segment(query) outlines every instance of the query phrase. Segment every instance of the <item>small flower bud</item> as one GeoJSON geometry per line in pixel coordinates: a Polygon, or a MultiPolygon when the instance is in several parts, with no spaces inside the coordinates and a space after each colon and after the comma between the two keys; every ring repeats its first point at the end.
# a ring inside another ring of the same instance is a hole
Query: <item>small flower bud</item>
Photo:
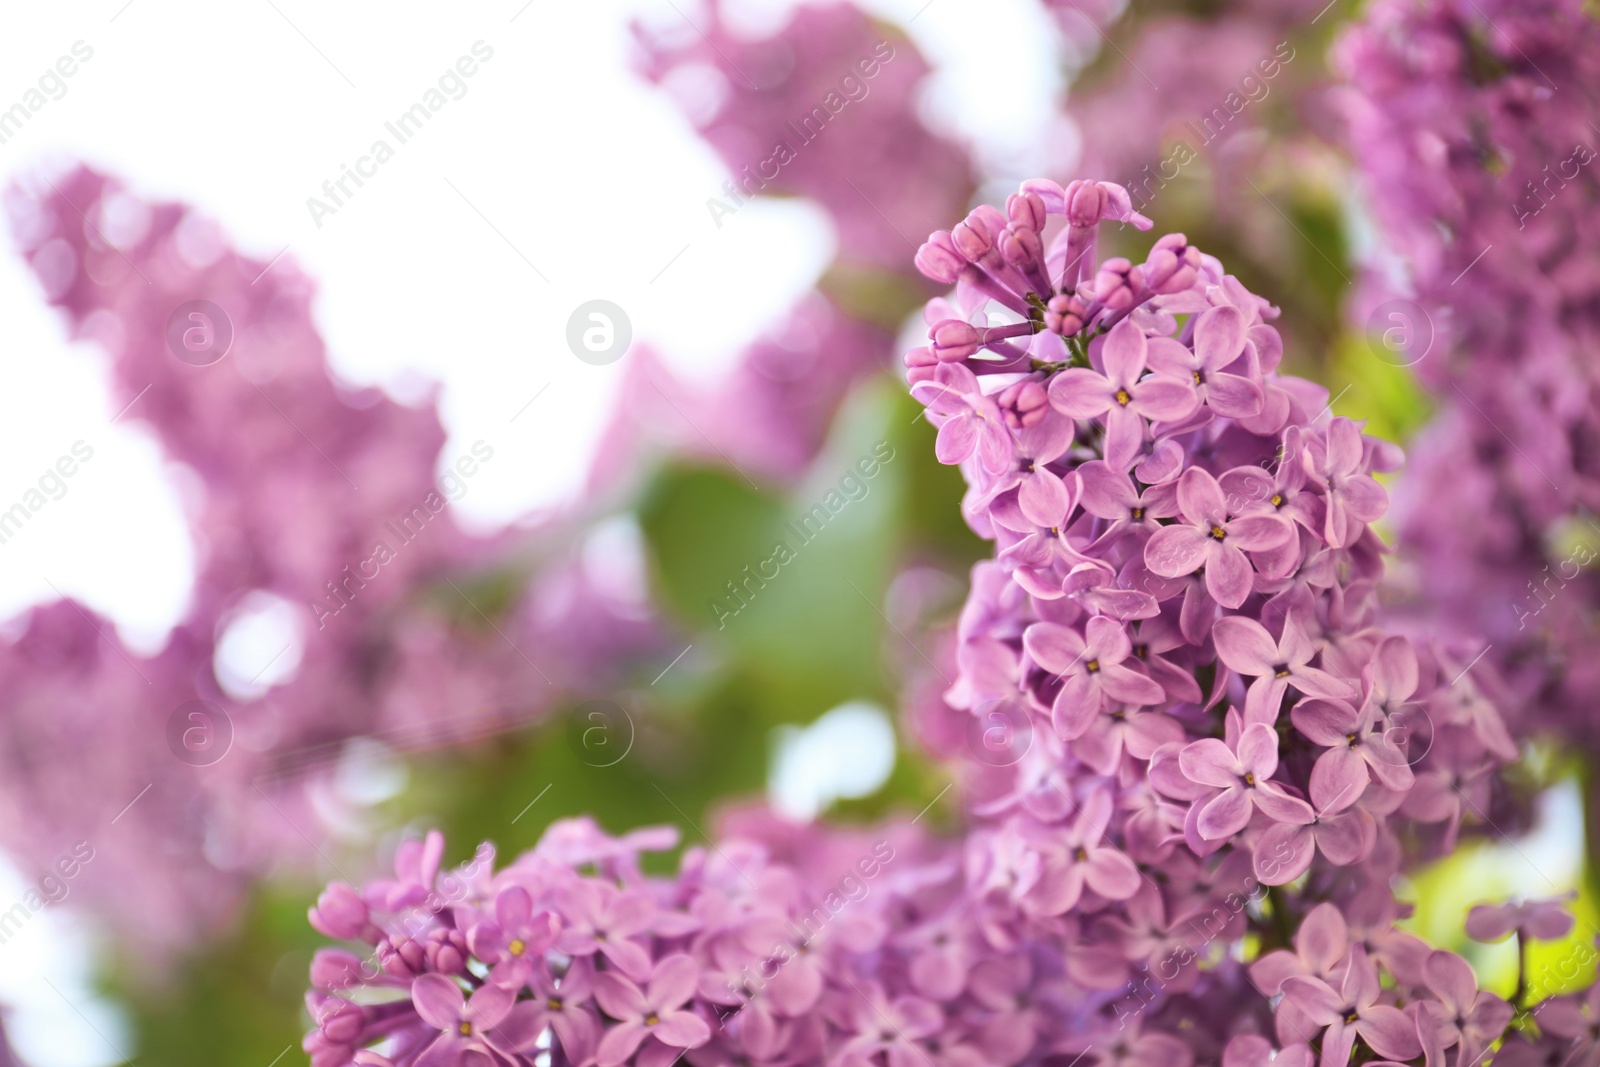
{"type": "Polygon", "coordinates": [[[1065,337],[1077,335],[1085,325],[1086,309],[1079,297],[1069,294],[1058,294],[1048,302],[1044,318],[1046,329],[1065,337]]]}
{"type": "Polygon", "coordinates": [[[1142,270],[1123,257],[1115,257],[1102,263],[1095,279],[1095,295],[1108,309],[1119,310],[1129,307],[1135,302],[1143,287],[1142,270]]]}
{"type": "Polygon", "coordinates": [[[308,917],[311,924],[319,933],[338,940],[362,940],[371,925],[367,906],[355,889],[347,884],[335,882],[329,885],[319,897],[316,906],[309,910],[308,917]]]}
{"type": "Polygon", "coordinates": [[[1007,425],[1014,430],[1029,428],[1039,423],[1043,418],[1049,405],[1047,391],[1040,382],[1031,379],[1018,382],[1006,388],[997,398],[1007,425]]]}
{"type": "Polygon", "coordinates": [[[934,232],[919,249],[915,257],[915,265],[922,274],[934,281],[947,285],[954,285],[966,265],[966,261],[957,250],[949,231],[934,232]]]}
{"type": "Polygon", "coordinates": [[[968,358],[978,350],[980,343],[980,335],[977,329],[962,320],[948,319],[937,324],[929,333],[934,342],[933,353],[939,362],[955,362],[968,358]]]}

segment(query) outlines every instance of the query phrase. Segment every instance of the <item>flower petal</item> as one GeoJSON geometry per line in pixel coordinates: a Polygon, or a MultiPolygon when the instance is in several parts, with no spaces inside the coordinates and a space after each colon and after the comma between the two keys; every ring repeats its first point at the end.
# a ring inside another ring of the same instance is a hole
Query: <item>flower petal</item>
{"type": "Polygon", "coordinates": [[[1201,468],[1191,467],[1179,478],[1177,491],[1180,510],[1185,519],[1197,525],[1220,525],[1226,520],[1226,502],[1219,484],[1213,476],[1201,468]]]}
{"type": "Polygon", "coordinates": [[[1192,385],[1184,380],[1157,374],[1137,383],[1130,391],[1134,398],[1133,408],[1142,416],[1157,422],[1174,422],[1187,418],[1199,405],[1199,399],[1192,385]]]}
{"type": "Polygon", "coordinates": [[[1196,320],[1194,338],[1195,354],[1201,366],[1208,369],[1221,369],[1236,360],[1243,349],[1246,333],[1245,319],[1235,307],[1224,305],[1212,309],[1200,315],[1196,320]]]}
{"type": "Polygon", "coordinates": [[[1279,657],[1277,644],[1263,625],[1252,619],[1242,616],[1229,616],[1218,620],[1213,627],[1213,635],[1218,656],[1226,666],[1240,674],[1251,677],[1272,674],[1279,657]]]}
{"type": "Polygon", "coordinates": [[[1131,319],[1125,318],[1107,335],[1100,352],[1101,363],[1104,368],[1106,378],[1116,385],[1132,385],[1146,369],[1147,347],[1146,335],[1131,319]]]}
{"type": "Polygon", "coordinates": [[[1374,1005],[1363,1009],[1355,1027],[1360,1036],[1379,1054],[1392,1060],[1403,1061],[1419,1056],[1422,1050],[1412,1018],[1399,1009],[1385,1005],[1374,1005]]]}
{"type": "Polygon", "coordinates": [[[1342,1020],[1344,1001],[1325,981],[1315,977],[1297,975],[1286,978],[1280,988],[1286,1000],[1292,1002],[1316,1026],[1328,1026],[1342,1020]]]}
{"type": "Polygon", "coordinates": [[[647,1001],[653,1009],[659,1012],[675,1008],[693,997],[699,973],[699,966],[692,957],[682,952],[665,957],[656,963],[648,984],[647,1001]]]}
{"type": "Polygon", "coordinates": [[[1195,527],[1186,525],[1164,526],[1155,532],[1146,543],[1144,553],[1146,565],[1157,575],[1173,578],[1191,574],[1205,564],[1212,540],[1195,527]]]}
{"type": "Polygon", "coordinates": [[[649,1031],[641,1022],[625,1022],[616,1025],[607,1030],[596,1052],[596,1062],[599,1067],[616,1067],[629,1059],[648,1035],[649,1031]]]}
{"type": "Polygon", "coordinates": [[[607,1015],[620,1020],[641,1020],[649,1010],[645,995],[633,981],[613,971],[603,971],[593,977],[593,996],[607,1015]]]}
{"type": "Polygon", "coordinates": [[[1322,752],[1313,767],[1309,783],[1311,799],[1323,813],[1339,812],[1357,803],[1370,782],[1367,763],[1360,754],[1345,743],[1322,752]]]}
{"type": "Polygon", "coordinates": [[[1206,405],[1218,414],[1230,418],[1246,418],[1259,414],[1265,402],[1263,389],[1248,378],[1223,372],[1214,372],[1206,377],[1206,405]]]}
{"type": "Polygon", "coordinates": [[[1202,808],[1198,820],[1197,827],[1202,837],[1209,841],[1225,840],[1238,833],[1248,825],[1253,808],[1245,789],[1237,787],[1225,790],[1202,808]]]}
{"type": "Polygon", "coordinates": [[[1240,777],[1239,760],[1223,741],[1215,738],[1203,738],[1187,745],[1180,752],[1178,762],[1183,775],[1191,781],[1215,788],[1232,788],[1238,785],[1240,777]]]}
{"type": "Polygon", "coordinates": [[[679,1048],[693,1048],[706,1043],[711,1038],[711,1031],[706,1022],[691,1012],[683,1011],[672,1011],[661,1016],[659,1022],[651,1029],[651,1033],[660,1041],[679,1048]]]}
{"type": "Polygon", "coordinates": [[[1227,542],[1221,542],[1214,545],[1207,560],[1205,577],[1207,590],[1220,606],[1237,609],[1249,596],[1253,589],[1254,572],[1243,551],[1227,542]]]}
{"type": "Polygon", "coordinates": [[[1040,667],[1055,674],[1062,674],[1082,663],[1085,646],[1082,636],[1074,629],[1057,623],[1041,622],[1030,625],[1024,632],[1023,639],[1024,648],[1040,667]]]}
{"type": "Polygon", "coordinates": [[[1114,405],[1115,386],[1103,375],[1082,367],[1069,369],[1057,375],[1051,380],[1048,390],[1050,404],[1060,413],[1075,418],[1090,418],[1101,415],[1114,405]]]}
{"type": "MultiPolygon", "coordinates": [[[[1268,827],[1256,842],[1253,858],[1253,865],[1257,878],[1265,885],[1282,885],[1294,880],[1308,869],[1316,851],[1312,827],[1285,822],[1277,822],[1268,827]]],[[[1252,967],[1251,975],[1255,978],[1255,971],[1252,967]]]]}
{"type": "Polygon", "coordinates": [[[1324,699],[1301,700],[1291,711],[1291,720],[1298,731],[1318,745],[1329,747],[1346,745],[1348,735],[1357,729],[1356,711],[1343,701],[1324,699]]]}
{"type": "Polygon", "coordinates": [[[429,973],[420,976],[412,983],[411,997],[418,1014],[430,1025],[442,1030],[453,1030],[464,1017],[465,1009],[465,996],[455,981],[441,974],[429,973]]]}

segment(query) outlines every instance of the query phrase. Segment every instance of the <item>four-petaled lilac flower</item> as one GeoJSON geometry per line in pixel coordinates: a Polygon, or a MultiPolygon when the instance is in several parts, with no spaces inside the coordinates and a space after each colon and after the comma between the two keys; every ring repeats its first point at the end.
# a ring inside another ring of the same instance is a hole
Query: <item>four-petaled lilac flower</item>
{"type": "Polygon", "coordinates": [[[1277,736],[1270,726],[1254,723],[1245,726],[1233,745],[1216,738],[1203,738],[1184,747],[1178,761],[1183,774],[1194,783],[1221,791],[1200,804],[1196,827],[1201,837],[1209,841],[1225,840],[1244,829],[1257,807],[1273,821],[1306,824],[1315,817],[1309,804],[1289,794],[1282,785],[1270,781],[1279,761],[1277,736]]]}
{"type": "Polygon", "coordinates": [[[1222,491],[1214,476],[1197,467],[1190,467],[1177,482],[1177,503],[1184,522],[1163,527],[1145,545],[1145,562],[1154,573],[1174,579],[1204,568],[1206,589],[1219,605],[1232,609],[1240,607],[1253,589],[1253,567],[1245,552],[1270,550],[1280,547],[1294,535],[1289,522],[1273,515],[1231,516],[1222,491]]]}
{"type": "Polygon", "coordinates": [[[1351,949],[1350,958],[1338,991],[1320,977],[1294,975],[1282,981],[1283,1005],[1288,1005],[1303,1016],[1313,1027],[1324,1028],[1321,1038],[1321,1067],[1346,1067],[1358,1035],[1383,1058],[1399,1061],[1411,1060],[1422,1053],[1412,1017],[1392,1005],[1379,1002],[1382,992],[1377,971],[1367,956],[1365,949],[1359,944],[1351,949]]]}
{"type": "Polygon", "coordinates": [[[1089,620],[1082,636],[1074,628],[1051,622],[1035,623],[1024,632],[1023,641],[1030,656],[1045,670],[1063,679],[1063,684],[1052,705],[1052,716],[1058,734],[1068,740],[1081,736],[1109,702],[1120,702],[1142,706],[1161,703],[1166,695],[1160,684],[1124,665],[1133,648],[1124,626],[1112,618],[1097,616],[1089,620]]]}
{"type": "Polygon", "coordinates": [[[1568,1046],[1560,1062],[1564,1065],[1592,1064],[1600,1060],[1600,982],[1596,982],[1583,994],[1553,998],[1542,1005],[1538,1014],[1539,1026],[1549,1034],[1566,1041],[1568,1046]]]}
{"type": "Polygon", "coordinates": [[[912,387],[913,395],[927,407],[931,419],[938,428],[934,452],[941,463],[959,464],[975,456],[986,470],[995,473],[1005,470],[1011,462],[1012,450],[1011,438],[998,405],[994,399],[983,394],[977,376],[960,364],[940,364],[931,380],[919,382],[912,387]]]}
{"type": "Polygon", "coordinates": [[[593,978],[594,997],[606,1014],[617,1020],[601,1040],[596,1055],[598,1067],[615,1067],[629,1059],[647,1037],[654,1037],[665,1045],[686,1049],[705,1044],[711,1037],[710,1027],[702,1018],[681,1008],[695,994],[700,967],[690,955],[675,954],[658,961],[650,972],[644,989],[617,972],[601,972],[593,978]]]}
{"type": "Polygon", "coordinates": [[[844,1026],[853,1034],[843,1044],[834,1061],[841,1067],[873,1067],[880,1053],[885,1055],[889,1067],[926,1067],[930,1060],[920,1043],[938,1033],[944,1022],[943,1013],[930,1001],[910,995],[889,998],[880,985],[872,983],[847,1000],[843,1006],[844,1026]]]}
{"type": "Polygon", "coordinates": [[[1424,963],[1425,982],[1437,1001],[1419,1000],[1416,1027],[1428,1064],[1444,1064],[1444,1050],[1454,1045],[1458,1047],[1456,1063],[1466,1065],[1477,1064],[1485,1051],[1502,1036],[1515,1013],[1509,1003],[1495,994],[1480,990],[1472,968],[1461,956],[1440,949],[1431,953],[1424,963]]]}
{"type": "Polygon", "coordinates": [[[1361,861],[1371,854],[1377,839],[1376,819],[1365,808],[1358,805],[1336,812],[1319,809],[1311,823],[1300,825],[1276,823],[1264,830],[1256,842],[1253,860],[1256,875],[1264,885],[1286,885],[1306,872],[1318,851],[1335,866],[1347,866],[1361,861]]]}
{"type": "Polygon", "coordinates": [[[1099,342],[1099,357],[1104,373],[1086,368],[1072,368],[1052,378],[1049,388],[1051,403],[1060,412],[1074,418],[1106,417],[1105,462],[1119,470],[1126,469],[1138,452],[1144,436],[1143,419],[1172,422],[1189,416],[1198,404],[1193,387],[1183,379],[1161,374],[1145,377],[1148,344],[1145,333],[1129,319],[1124,319],[1099,342]]]}
{"type": "Polygon", "coordinates": [[[1387,788],[1403,791],[1410,789],[1415,779],[1406,755],[1390,737],[1372,702],[1364,702],[1359,713],[1345,701],[1334,699],[1312,699],[1299,702],[1291,711],[1291,719],[1297,731],[1325,749],[1314,764],[1309,784],[1312,801],[1325,812],[1337,812],[1356,803],[1374,777],[1387,788]]]}
{"type": "Polygon", "coordinates": [[[1069,826],[1038,827],[1036,831],[1044,860],[1038,881],[1027,894],[1026,903],[1040,915],[1060,915],[1076,906],[1086,887],[1102,897],[1113,900],[1127,900],[1138,891],[1142,879],[1131,859],[1105,841],[1105,832],[1112,814],[1112,800],[1105,790],[1096,790],[1085,799],[1076,817],[1069,826]]]}
{"type": "Polygon", "coordinates": [[[1223,1051],[1222,1067],[1312,1067],[1315,1057],[1309,1046],[1301,1042],[1288,1045],[1281,1049],[1275,1049],[1267,1038],[1253,1033],[1234,1036],[1223,1051]]]}
{"type": "Polygon", "coordinates": [[[1305,633],[1295,611],[1286,612],[1282,639],[1275,642],[1263,624],[1244,616],[1229,616],[1218,620],[1212,629],[1218,657],[1232,671],[1254,679],[1247,690],[1244,710],[1246,722],[1270,725],[1276,722],[1285,693],[1291,684],[1306,696],[1351,698],[1357,694],[1352,685],[1322,670],[1309,666],[1317,650],[1305,633]]]}
{"type": "Polygon", "coordinates": [[[1511,901],[1496,905],[1484,904],[1474,906],[1469,912],[1465,926],[1468,935],[1479,942],[1494,942],[1502,940],[1514,932],[1523,937],[1539,940],[1557,940],[1567,935],[1574,927],[1574,919],[1568,908],[1572,893],[1563,897],[1543,900],[1511,901]]]}
{"type": "Polygon", "coordinates": [[[411,992],[413,1004],[424,1022],[440,1031],[416,1060],[416,1067],[452,1067],[493,1063],[497,1055],[509,1055],[517,1051],[516,1038],[496,1031],[513,1009],[516,997],[515,989],[490,984],[481,986],[468,999],[456,981],[439,974],[423,974],[414,981],[411,992]]]}
{"type": "Polygon", "coordinates": [[[554,915],[545,909],[535,913],[530,894],[521,886],[507,886],[495,898],[495,919],[474,926],[469,935],[469,943],[475,956],[494,966],[493,982],[515,988],[525,984],[535,964],[551,945],[559,931],[559,924],[554,915]]]}
{"type": "Polygon", "coordinates": [[[553,1030],[565,1057],[575,1067],[586,1067],[594,1058],[599,1037],[600,1021],[591,1004],[594,972],[589,959],[576,958],[557,982],[544,966],[536,967],[526,985],[534,995],[534,1000],[518,1005],[517,1012],[527,1012],[527,1026],[535,1033],[542,1033],[547,1027],[553,1030]]]}
{"type": "Polygon", "coordinates": [[[1293,938],[1294,952],[1281,948],[1265,954],[1250,965],[1248,972],[1251,980],[1264,996],[1273,997],[1279,993],[1285,980],[1294,976],[1308,976],[1331,982],[1340,964],[1344,961],[1350,946],[1348,927],[1338,907],[1331,902],[1322,902],[1307,912],[1293,938]]]}
{"type": "MultiPolygon", "coordinates": [[[[1194,1061],[1194,1053],[1186,1043],[1174,1036],[1154,1030],[1145,1034],[1138,1020],[1134,1019],[1121,1026],[1112,1034],[1107,1035],[1104,1047],[1097,1047],[1092,1051],[1098,1067],[1191,1067],[1194,1061]]],[[[1070,1046],[1062,1052],[1075,1052],[1080,1055],[1088,1049],[1079,1051],[1070,1046]]]]}
{"type": "Polygon", "coordinates": [[[1077,471],[1081,485],[1080,504],[1086,512],[1110,523],[1090,546],[1091,550],[1108,545],[1124,535],[1142,533],[1147,536],[1162,528],[1157,520],[1177,515],[1176,486],[1170,483],[1146,486],[1141,492],[1127,473],[1113,468],[1103,461],[1096,460],[1083,464],[1077,471]]]}
{"type": "Polygon", "coordinates": [[[1193,350],[1171,338],[1154,338],[1149,345],[1149,364],[1155,371],[1175,377],[1191,379],[1200,403],[1218,415],[1233,418],[1252,417],[1261,411],[1264,397],[1261,387],[1249,377],[1223,370],[1235,363],[1245,352],[1246,326],[1242,315],[1232,306],[1221,306],[1205,312],[1197,317],[1193,350]]]}
{"type": "MultiPolygon", "coordinates": [[[[1073,504],[1072,487],[1048,467],[1070,448],[1074,439],[1073,422],[1052,412],[1032,426],[1015,433],[1016,458],[1010,472],[997,477],[987,496],[990,500],[1015,487],[1019,509],[1028,520],[1046,528],[1058,527],[1064,524],[1073,504]]],[[[1072,475],[1072,484],[1076,485],[1076,476],[1072,475]]]]}
{"type": "Polygon", "coordinates": [[[1027,956],[998,956],[985,959],[974,968],[967,987],[974,1000],[990,1013],[981,1026],[980,1046],[988,1051],[993,1062],[1008,1067],[1025,1059],[1035,1046],[1039,1032],[1048,1022],[1031,989],[1035,975],[1027,956]]]}
{"type": "Polygon", "coordinates": [[[1311,434],[1305,437],[1302,458],[1307,473],[1325,489],[1325,515],[1324,538],[1330,547],[1338,548],[1350,545],[1368,523],[1382,516],[1388,505],[1387,493],[1365,469],[1364,452],[1360,431],[1352,421],[1342,416],[1331,419],[1324,441],[1311,434]]]}
{"type": "Polygon", "coordinates": [[[650,956],[633,937],[648,930],[657,913],[655,902],[646,894],[638,891],[620,891],[604,884],[586,882],[571,887],[562,894],[561,912],[568,920],[568,924],[557,937],[555,948],[566,955],[587,956],[599,952],[629,976],[641,980],[651,973],[650,956]]]}

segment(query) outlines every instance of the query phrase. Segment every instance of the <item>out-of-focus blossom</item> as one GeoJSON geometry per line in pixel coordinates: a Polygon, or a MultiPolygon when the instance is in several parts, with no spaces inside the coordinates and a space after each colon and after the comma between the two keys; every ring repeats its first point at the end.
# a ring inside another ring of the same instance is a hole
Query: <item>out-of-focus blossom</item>
{"type": "MultiPolygon", "coordinates": [[[[233,251],[213,221],[180,204],[147,203],[96,172],[80,169],[9,194],[13,230],[50,301],[64,312],[72,336],[95,342],[110,355],[113,404],[153,429],[168,458],[188,469],[198,562],[192,602],[162,651],[146,659],[122,647],[107,621],[71,601],[39,607],[0,652],[3,841],[25,861],[47,866],[76,841],[88,841],[97,856],[79,891],[146,948],[166,949],[225,919],[248,877],[284,854],[304,858],[327,832],[321,817],[347,807],[325,789],[305,789],[299,778],[332,764],[351,737],[375,732],[398,750],[463,741],[518,725],[629,656],[653,651],[660,638],[646,606],[595,583],[579,561],[549,569],[532,586],[511,570],[519,599],[501,630],[488,629],[451,576],[485,572],[508,560],[508,540],[469,538],[445,512],[449,489],[433,472],[445,436],[432,407],[407,408],[372,390],[348,390],[331,379],[311,314],[312,284],[288,261],[256,262],[233,251]],[[299,632],[293,676],[270,688],[224,689],[212,665],[230,619],[265,595],[286,606],[299,632]],[[472,624],[460,627],[419,600],[418,591],[436,584],[459,601],[472,624]]],[[[480,441],[474,462],[492,461],[492,444],[480,441]]]]}
{"type": "Polygon", "coordinates": [[[1600,147],[1600,20],[1576,0],[1524,3],[1435,0],[1420,3],[1384,1],[1371,5],[1341,38],[1334,59],[1344,81],[1335,95],[1378,242],[1352,310],[1354,320],[1385,340],[1388,361],[1408,365],[1437,395],[1441,410],[1417,438],[1410,469],[1398,485],[1396,519],[1419,622],[1452,637],[1466,660],[1482,651],[1505,685],[1503,704],[1515,737],[1551,727],[1595,750],[1600,744],[1592,711],[1600,686],[1590,647],[1597,617],[1594,516],[1600,512],[1600,418],[1592,356],[1600,330],[1593,294],[1599,275],[1588,251],[1600,235],[1595,156],[1600,147]]]}

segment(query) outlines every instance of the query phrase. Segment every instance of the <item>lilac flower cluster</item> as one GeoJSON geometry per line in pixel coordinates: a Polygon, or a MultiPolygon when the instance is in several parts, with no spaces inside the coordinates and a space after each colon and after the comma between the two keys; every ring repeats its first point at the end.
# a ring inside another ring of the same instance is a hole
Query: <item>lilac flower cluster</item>
{"type": "MultiPolygon", "coordinates": [[[[1480,987],[1467,962],[1396,927],[1407,911],[1389,888],[1425,834],[1451,839],[1482,802],[1478,785],[1511,757],[1497,711],[1431,649],[1379,628],[1374,594],[1385,550],[1371,528],[1388,503],[1372,474],[1397,466],[1399,453],[1329,413],[1320,388],[1280,374],[1275,311],[1178,234],[1161,238],[1144,261],[1096,260],[1097,228],[1106,218],[1148,227],[1114,184],[1030,182],[1001,211],[983,207],[921,247],[918,265],[956,295],[928,303],[929,345],[907,354],[913,391],[938,427],[937,454],[967,475],[966,518],[996,545],[996,559],[978,565],[957,636],[958,679],[944,697],[969,720],[965,835],[944,843],[894,825],[873,836],[793,826],[747,813],[709,849],[688,849],[676,877],[644,877],[638,854],[674,842],[655,829],[610,839],[586,820],[555,824],[538,847],[497,873],[487,845],[468,866],[441,878],[439,837],[401,846],[394,879],[328,889],[310,915],[319,931],[368,951],[324,950],[313,963],[307,1048],[317,1067],[548,1063],[554,1065],[921,1067],[1061,1063],[1324,1067],[1423,1060],[1432,1065],[1596,1061],[1595,993],[1514,1004],[1480,987]]],[[[1480,908],[1470,924],[1476,937],[1551,938],[1570,929],[1558,902],[1480,908]]]]}
{"type": "Polygon", "coordinates": [[[1330,413],[1321,387],[1281,374],[1276,311],[1176,233],[1159,238],[1143,263],[1095,259],[1096,228],[1103,219],[1149,228],[1119,185],[1028,181],[1002,211],[983,206],[921,246],[918,266],[956,293],[927,305],[930,344],[906,354],[913,391],[938,427],[938,458],[960,466],[970,485],[963,509],[973,529],[996,542],[996,560],[978,565],[958,633],[959,676],[945,700],[971,714],[975,827],[967,840],[969,891],[989,913],[1055,919],[1079,926],[1072,952],[1095,956],[1097,974],[1133,978],[1108,1016],[1125,1036],[1130,1015],[1200,1051],[1260,1023],[1266,1006],[1237,1008],[1238,937],[1255,932],[1266,946],[1293,936],[1302,962],[1291,971],[1257,960],[1248,977],[1271,1002],[1280,1044],[1320,1046],[1323,1065],[1361,1056],[1403,1061],[1454,1046],[1462,1064],[1499,1037],[1511,1013],[1488,1000],[1471,1036],[1460,1021],[1479,997],[1466,964],[1394,928],[1404,911],[1389,886],[1422,840],[1449,849],[1464,824],[1486,821],[1488,777],[1518,754],[1497,710],[1442,651],[1381,628],[1376,595],[1386,549],[1371,528],[1388,503],[1373,475],[1399,466],[1400,452],[1330,413]],[[1213,936],[1201,947],[1186,940],[1197,918],[1213,936]]]}
{"type": "MultiPolygon", "coordinates": [[[[641,875],[639,855],[675,846],[676,832],[666,827],[610,838],[586,819],[553,823],[537,847],[496,873],[488,844],[465,866],[440,875],[443,840],[437,832],[399,847],[395,876],[360,889],[334,883],[310,912],[313,925],[329,937],[367,944],[365,957],[343,949],[321,949],[314,960],[308,1006],[318,1026],[304,1040],[315,1067],[536,1062],[613,1066],[627,1062],[665,1067],[686,1055],[696,1066],[820,1061],[825,1053],[863,1061],[885,1051],[898,1064],[946,1025],[943,998],[917,994],[918,988],[951,986],[939,931],[891,940],[898,915],[940,912],[959,871],[952,857],[908,828],[890,829],[877,839],[836,834],[799,841],[782,832],[728,839],[710,849],[689,849],[675,879],[641,875]],[[392,994],[379,1002],[362,995],[384,990],[392,994]]],[[[993,1002],[1019,991],[999,972],[981,986],[993,1002]]],[[[1003,1022],[996,1002],[985,1016],[1003,1022]]]]}
{"type": "Polygon", "coordinates": [[[1381,239],[1353,311],[1362,323],[1379,313],[1372,331],[1406,341],[1390,361],[1405,363],[1436,393],[1441,408],[1420,435],[1396,511],[1401,544],[1417,566],[1420,617],[1445,632],[1467,634],[1507,682],[1506,710],[1517,734],[1551,728],[1600,751],[1593,705],[1600,692],[1600,674],[1589,651],[1600,595],[1593,569],[1600,498],[1600,411],[1591,357],[1600,334],[1593,246],[1599,238],[1600,19],[1577,0],[1428,2],[1377,2],[1342,36],[1334,57],[1345,83],[1338,90],[1349,146],[1381,239]]]}

